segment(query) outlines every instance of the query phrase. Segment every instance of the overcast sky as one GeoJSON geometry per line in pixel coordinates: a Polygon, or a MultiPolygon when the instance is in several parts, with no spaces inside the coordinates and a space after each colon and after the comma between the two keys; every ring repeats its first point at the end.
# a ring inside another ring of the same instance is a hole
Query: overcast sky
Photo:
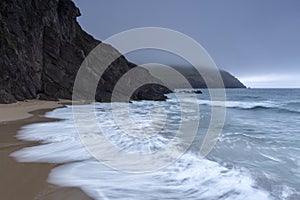
{"type": "MultiPolygon", "coordinates": [[[[214,60],[219,68],[227,70],[242,80],[247,86],[254,87],[300,87],[300,0],[225,0],[152,0],[93,0],[87,1],[81,0],[75,0],[76,5],[80,8],[82,16],[78,19],[83,28],[97,39],[104,40],[117,33],[133,28],[149,26],[168,28],[179,31],[191,37],[200,43],[208,52],[214,60]]],[[[139,64],[146,62],[156,61],[157,52],[149,52],[148,56],[143,55],[137,53],[127,56],[130,60],[139,64]]],[[[174,63],[170,60],[170,64],[174,63]]]]}

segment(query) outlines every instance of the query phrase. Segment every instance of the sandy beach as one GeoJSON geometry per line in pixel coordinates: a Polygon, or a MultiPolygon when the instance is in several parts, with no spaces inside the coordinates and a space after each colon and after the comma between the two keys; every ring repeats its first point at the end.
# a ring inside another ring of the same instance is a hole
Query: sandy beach
{"type": "Polygon", "coordinates": [[[0,105],[0,160],[1,158],[0,167],[0,189],[1,199],[18,200],[20,199],[25,200],[41,199],[46,200],[66,200],[70,199],[83,200],[90,199],[80,189],[74,188],[63,188],[47,183],[47,177],[52,168],[56,166],[55,164],[41,163],[19,163],[9,156],[11,153],[25,147],[35,145],[33,142],[19,141],[15,136],[22,126],[33,123],[38,123],[56,120],[43,117],[45,113],[53,109],[58,108],[70,103],[68,100],[63,100],[55,102],[49,101],[30,100],[25,102],[18,102],[14,104],[0,105]]]}

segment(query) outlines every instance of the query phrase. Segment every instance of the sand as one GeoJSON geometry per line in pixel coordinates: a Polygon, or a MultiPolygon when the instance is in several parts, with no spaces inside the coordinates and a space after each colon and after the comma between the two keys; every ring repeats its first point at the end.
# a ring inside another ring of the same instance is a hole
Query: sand
{"type": "Polygon", "coordinates": [[[15,159],[9,156],[13,152],[28,146],[36,145],[36,143],[17,140],[15,136],[21,127],[27,124],[51,121],[56,119],[49,119],[44,117],[44,113],[58,107],[62,107],[66,104],[70,103],[70,101],[62,100],[58,102],[46,101],[31,100],[26,102],[19,102],[14,104],[4,105],[0,105],[0,195],[0,199],[19,200],[19,199],[26,200],[73,200],[86,200],[90,198],[77,188],[65,188],[52,185],[46,182],[49,172],[57,165],[45,163],[20,163],[15,161],[15,159]]]}
{"type": "Polygon", "coordinates": [[[28,101],[13,103],[15,104],[0,104],[0,123],[6,123],[4,122],[14,121],[27,118],[28,118],[34,115],[30,113],[30,112],[43,109],[51,109],[61,107],[65,104],[71,103],[71,101],[70,100],[50,101],[32,100],[28,100],[28,101]]]}

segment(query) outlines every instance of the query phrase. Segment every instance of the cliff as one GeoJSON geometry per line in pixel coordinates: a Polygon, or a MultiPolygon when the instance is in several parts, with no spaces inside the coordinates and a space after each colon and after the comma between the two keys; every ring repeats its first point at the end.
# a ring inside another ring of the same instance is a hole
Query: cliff
{"type": "MultiPolygon", "coordinates": [[[[80,15],[80,11],[71,0],[0,0],[0,103],[11,103],[16,100],[35,99],[37,98],[49,100],[54,100],[60,98],[71,99],[74,81],[78,70],[81,64],[90,51],[101,42],[97,40],[82,30],[76,19],[80,15]]],[[[111,93],[116,82],[120,77],[135,66],[127,61],[124,56],[121,56],[111,64],[99,82],[98,88],[95,97],[97,101],[110,101],[111,93]]],[[[164,93],[171,92],[163,87],[154,84],[144,86],[135,93],[131,98],[138,99],[146,99],[161,100],[165,99],[164,93]]],[[[144,70],[144,77],[152,78],[148,71],[144,70]]],[[[108,45],[112,52],[116,50],[108,45]]]]}
{"type": "MultiPolygon", "coordinates": [[[[171,67],[175,69],[179,72],[188,80],[190,85],[194,88],[207,88],[209,83],[210,88],[218,88],[223,87],[223,86],[220,86],[220,83],[216,81],[216,76],[215,72],[211,69],[206,68],[202,68],[202,72],[206,73],[205,74],[205,80],[208,82],[205,82],[203,78],[195,68],[190,66],[173,66],[171,67]]],[[[224,84],[224,88],[246,88],[246,86],[238,80],[238,79],[228,72],[223,70],[219,70],[221,76],[224,84]]],[[[158,70],[155,72],[160,74],[158,75],[164,75],[162,76],[168,77],[169,80],[174,80],[170,89],[174,89],[187,88],[188,86],[184,84],[176,82],[176,78],[163,69],[162,68],[158,70]]],[[[152,74],[155,76],[158,74],[152,74]]],[[[157,66],[152,66],[155,67],[159,67],[157,66]]]]}

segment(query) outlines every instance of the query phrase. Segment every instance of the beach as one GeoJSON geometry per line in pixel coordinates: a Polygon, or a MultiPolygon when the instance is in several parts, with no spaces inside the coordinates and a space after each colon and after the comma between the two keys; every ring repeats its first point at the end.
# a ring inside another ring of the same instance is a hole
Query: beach
{"type": "MultiPolygon", "coordinates": [[[[143,169],[147,164],[126,158],[116,169],[101,161],[95,159],[87,150],[74,126],[74,115],[72,106],[67,106],[46,113],[46,117],[60,120],[50,123],[39,123],[24,127],[18,134],[18,138],[27,141],[42,142],[31,147],[15,151],[11,155],[19,161],[41,163],[57,163],[47,168],[41,182],[37,184],[40,188],[37,195],[44,199],[53,193],[63,198],[63,194],[69,197],[75,193],[64,187],[79,188],[94,199],[143,199],[147,200],[160,199],[216,199],[225,200],[232,199],[291,200],[300,198],[299,189],[299,125],[300,121],[299,98],[299,90],[288,89],[284,90],[270,89],[226,89],[227,101],[223,103],[218,101],[211,102],[209,90],[202,89],[196,101],[200,108],[200,125],[197,130],[197,134],[188,151],[167,166],[149,173],[127,173],[122,166],[139,166],[135,169],[143,169]],[[204,159],[198,158],[199,149],[203,143],[203,137],[207,132],[211,118],[211,109],[225,106],[227,115],[222,134],[210,154],[204,159]],[[52,187],[38,185],[45,182],[46,177],[49,183],[63,187],[65,191],[58,187],[58,192],[52,187]]],[[[124,103],[104,103],[95,103],[95,114],[102,131],[94,131],[94,126],[89,126],[89,119],[84,117],[85,129],[81,129],[85,138],[94,141],[99,134],[103,134],[117,147],[126,151],[141,153],[151,153],[167,147],[169,151],[162,157],[171,160],[180,149],[180,145],[186,142],[185,138],[180,137],[177,131],[182,119],[197,120],[196,116],[188,109],[183,110],[178,102],[175,95],[180,95],[182,102],[190,103],[195,101],[189,93],[168,94],[167,101],[133,101],[130,105],[130,118],[140,127],[125,126],[126,130],[130,130],[129,134],[120,129],[115,120],[112,109],[117,109],[118,113],[123,113],[124,103]],[[159,125],[161,117],[161,112],[153,113],[154,108],[163,108],[167,116],[165,128],[156,134],[151,134],[153,129],[149,124],[159,125]],[[146,130],[150,132],[151,138],[137,137],[146,130]],[[176,143],[172,146],[166,146],[171,140],[176,143]],[[149,120],[149,112],[156,115],[149,120]],[[130,134],[137,134],[136,138],[130,134]],[[182,110],[186,115],[181,115],[182,110]]],[[[99,140],[99,152],[110,161],[116,157],[110,146],[104,149],[105,145],[99,140]]],[[[78,105],[84,111],[87,105],[78,105]]]]}
{"type": "MultiPolygon", "coordinates": [[[[49,102],[51,106],[46,102],[25,102],[18,113],[24,117],[24,112],[30,112],[31,116],[15,121],[1,122],[0,167],[1,175],[0,188],[1,199],[87,199],[91,198],[99,200],[106,199],[131,199],[135,200],[172,199],[176,200],[187,199],[196,200],[201,199],[238,200],[251,199],[270,200],[289,200],[300,199],[299,186],[299,160],[300,151],[299,144],[300,138],[299,132],[300,116],[299,103],[300,91],[295,89],[286,89],[282,90],[272,89],[227,89],[227,101],[223,103],[211,101],[209,91],[203,89],[196,102],[201,107],[200,122],[195,138],[188,151],[169,165],[149,173],[129,173],[119,168],[115,169],[101,160],[97,160],[88,152],[75,127],[73,107],[65,104],[69,102],[49,102]],[[206,133],[211,119],[211,110],[225,105],[227,116],[219,141],[207,157],[203,159],[198,157],[199,148],[203,142],[203,137],[206,133]],[[31,106],[39,105],[37,109],[31,106]],[[19,129],[28,124],[32,125],[19,129]]],[[[182,119],[198,120],[189,109],[185,109],[186,116],[181,117],[182,107],[178,103],[175,95],[181,95],[182,101],[188,103],[194,100],[189,93],[168,94],[167,101],[133,101],[130,105],[130,117],[139,127],[124,127],[130,129],[130,134],[138,134],[146,130],[151,131],[150,121],[157,126],[162,112],[154,113],[158,115],[149,120],[149,113],[153,112],[153,108],[164,108],[167,117],[166,128],[146,139],[132,136],[123,132],[116,123],[112,110],[116,108],[121,113],[124,103],[104,103],[94,103],[95,109],[95,115],[103,132],[94,132],[94,126],[89,126],[89,119],[83,122],[88,125],[82,130],[87,139],[95,140],[96,136],[102,133],[118,148],[133,152],[150,153],[165,148],[171,139],[176,143],[172,146],[167,146],[168,150],[163,157],[169,160],[180,150],[180,145],[186,141],[176,131],[182,119]]],[[[118,167],[135,165],[142,170],[146,162],[137,162],[126,157],[118,167]]],[[[99,146],[102,155],[111,160],[115,157],[110,147],[99,146]]],[[[16,106],[9,105],[11,113],[16,112],[16,106]]],[[[90,105],[78,105],[83,111],[90,105]]]]}
{"type": "Polygon", "coordinates": [[[25,125],[30,124],[44,122],[55,121],[55,119],[44,118],[44,114],[56,108],[62,107],[66,104],[70,104],[70,101],[66,100],[61,100],[56,102],[50,101],[29,100],[25,102],[19,102],[12,104],[4,105],[0,105],[0,160],[1,158],[0,167],[0,189],[1,199],[8,199],[12,200],[25,199],[23,200],[42,199],[46,200],[55,199],[77,199],[83,200],[90,199],[80,189],[74,188],[60,187],[47,183],[48,173],[58,164],[38,163],[23,163],[17,162],[14,158],[10,157],[11,153],[20,149],[31,146],[36,145],[36,142],[32,142],[20,141],[15,137],[18,131],[25,125]]]}

